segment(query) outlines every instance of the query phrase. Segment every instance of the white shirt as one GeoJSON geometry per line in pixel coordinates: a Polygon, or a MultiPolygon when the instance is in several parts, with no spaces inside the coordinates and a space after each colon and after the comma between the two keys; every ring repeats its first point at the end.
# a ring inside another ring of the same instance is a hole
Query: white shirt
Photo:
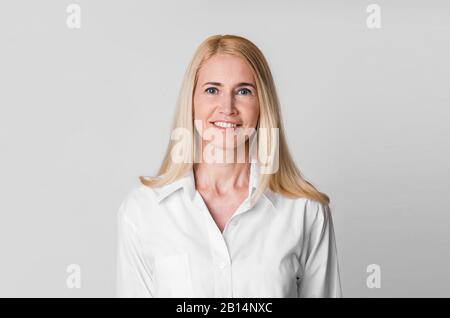
{"type": "Polygon", "coordinates": [[[252,162],[249,183],[249,195],[228,221],[222,233],[214,221],[201,196],[196,189],[192,171],[182,178],[168,185],[156,188],[140,185],[130,191],[122,202],[118,214],[117,297],[123,297],[288,297],[342,297],[342,293],[333,224],[329,207],[313,200],[304,198],[291,199],[267,190],[254,205],[250,206],[250,196],[256,188],[258,179],[258,165],[252,162]]]}

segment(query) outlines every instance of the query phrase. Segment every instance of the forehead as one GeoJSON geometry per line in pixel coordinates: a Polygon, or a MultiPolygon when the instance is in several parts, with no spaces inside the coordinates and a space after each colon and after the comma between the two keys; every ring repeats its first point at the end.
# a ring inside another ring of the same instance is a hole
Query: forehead
{"type": "Polygon", "coordinates": [[[212,57],[205,61],[201,68],[199,69],[198,80],[200,84],[204,82],[212,81],[231,84],[233,83],[244,82],[255,83],[252,70],[243,57],[236,56],[228,54],[214,54],[212,57]]]}

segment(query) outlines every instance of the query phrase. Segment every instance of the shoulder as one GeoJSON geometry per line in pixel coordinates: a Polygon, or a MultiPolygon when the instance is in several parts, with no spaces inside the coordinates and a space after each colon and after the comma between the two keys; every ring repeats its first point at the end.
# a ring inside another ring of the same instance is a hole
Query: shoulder
{"type": "Polygon", "coordinates": [[[138,225],[140,219],[142,218],[142,211],[150,211],[149,207],[154,204],[156,196],[155,190],[142,184],[139,184],[130,189],[124,196],[121,201],[118,211],[117,215],[119,222],[123,221],[127,221],[138,225]]]}
{"type": "Polygon", "coordinates": [[[292,198],[280,194],[276,194],[276,201],[278,206],[280,210],[287,210],[292,211],[295,215],[303,220],[303,223],[311,225],[317,222],[323,223],[328,221],[331,217],[330,208],[328,204],[320,202],[314,199],[304,197],[292,198]]]}

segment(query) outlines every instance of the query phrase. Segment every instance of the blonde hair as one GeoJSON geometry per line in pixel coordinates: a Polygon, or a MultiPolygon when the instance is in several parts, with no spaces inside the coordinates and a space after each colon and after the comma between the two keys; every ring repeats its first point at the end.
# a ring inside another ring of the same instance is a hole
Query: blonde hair
{"type": "MultiPolygon", "coordinates": [[[[330,200],[327,195],[318,191],[311,183],[306,180],[295,164],[289,151],[284,132],[278,98],[273,78],[267,62],[264,56],[257,46],[250,41],[242,37],[233,35],[215,35],[207,38],[197,49],[185,73],[177,102],[177,111],[172,125],[173,129],[181,127],[191,132],[194,140],[193,105],[193,95],[197,82],[199,70],[205,61],[217,53],[230,54],[244,58],[252,69],[257,86],[257,92],[260,108],[260,114],[257,128],[267,128],[269,146],[276,137],[279,150],[279,160],[278,167],[273,174],[260,174],[258,187],[253,199],[255,199],[268,188],[274,192],[292,198],[304,197],[318,201],[323,204],[329,204],[330,200]],[[270,128],[278,128],[278,136],[274,136],[270,128]]],[[[168,184],[186,175],[193,167],[193,156],[196,152],[195,142],[184,145],[184,149],[189,150],[184,152],[185,160],[181,163],[172,161],[171,153],[176,142],[171,139],[168,146],[163,160],[156,177],[146,177],[140,176],[140,180],[145,186],[156,187],[168,184]]]]}

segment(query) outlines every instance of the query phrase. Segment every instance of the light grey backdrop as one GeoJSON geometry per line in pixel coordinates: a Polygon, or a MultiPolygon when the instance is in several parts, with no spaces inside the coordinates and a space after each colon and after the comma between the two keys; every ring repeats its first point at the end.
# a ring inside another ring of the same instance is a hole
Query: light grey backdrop
{"type": "Polygon", "coordinates": [[[450,6],[448,1],[132,1],[73,1],[81,6],[81,29],[68,29],[66,8],[72,1],[1,1],[0,6],[0,161],[1,220],[0,225],[0,296],[114,297],[115,252],[117,208],[127,191],[138,184],[138,175],[155,173],[166,147],[177,94],[185,68],[195,49],[203,39],[212,34],[237,34],[247,37],[259,46],[269,60],[279,92],[289,143],[298,165],[307,178],[331,197],[344,293],[348,297],[450,296],[450,267],[449,150],[450,6]],[[366,6],[375,2],[381,6],[381,29],[368,29],[366,6]],[[368,289],[366,267],[371,264],[381,265],[381,289],[368,289]],[[68,264],[81,265],[81,289],[71,289],[66,286],[68,264]]]}

